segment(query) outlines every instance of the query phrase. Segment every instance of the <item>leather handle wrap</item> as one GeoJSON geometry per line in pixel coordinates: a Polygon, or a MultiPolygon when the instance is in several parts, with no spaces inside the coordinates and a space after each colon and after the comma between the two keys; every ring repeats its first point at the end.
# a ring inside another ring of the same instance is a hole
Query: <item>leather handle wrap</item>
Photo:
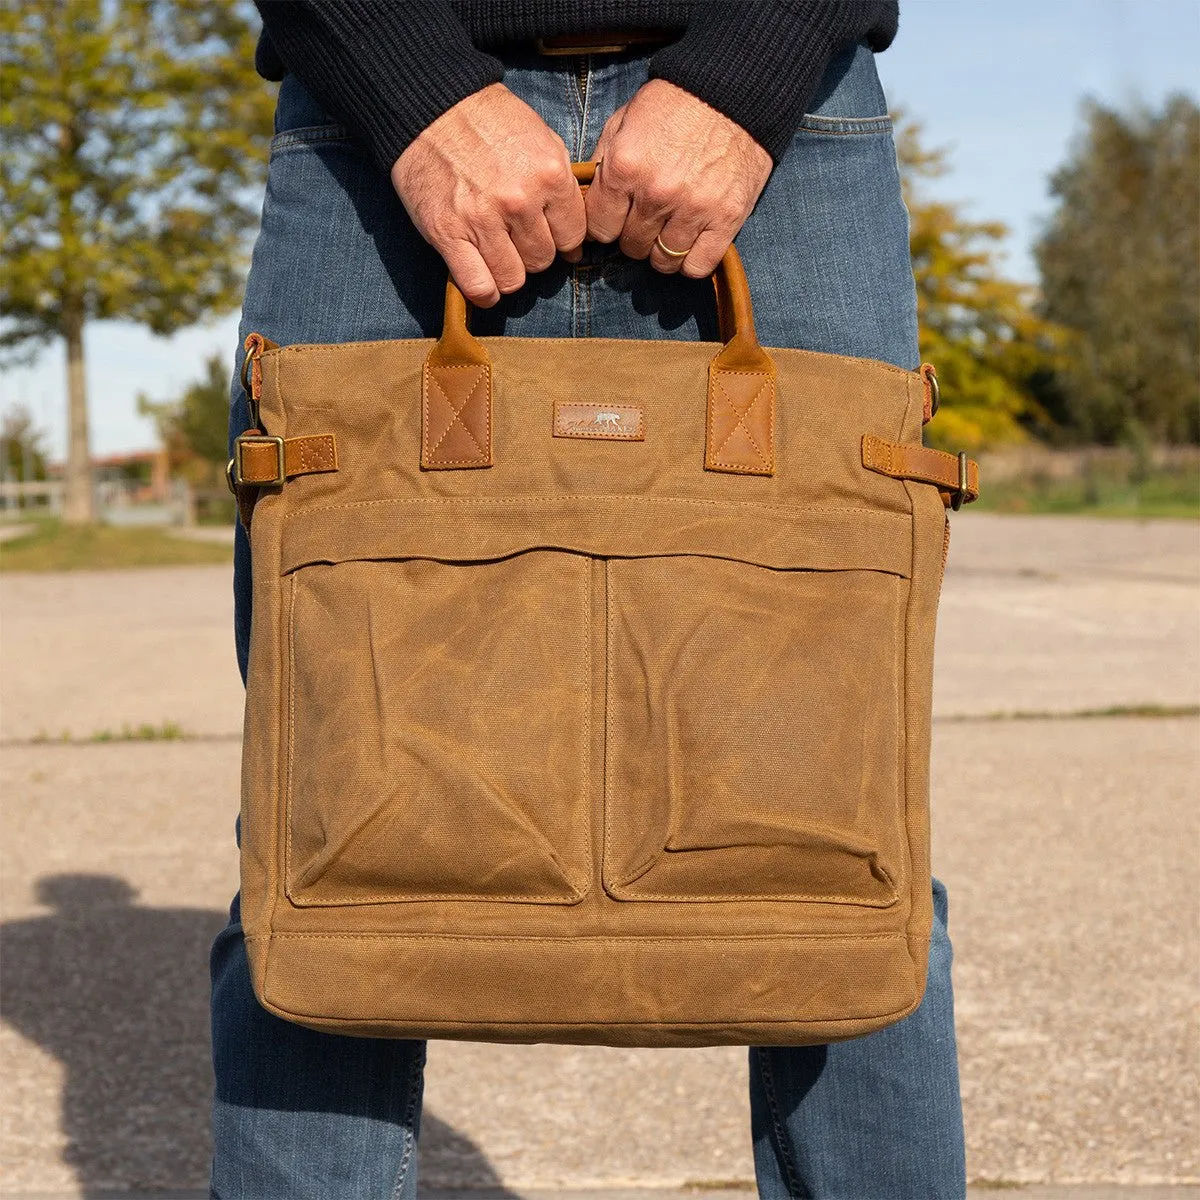
{"type": "MultiPolygon", "coordinates": [[[[769,475],[774,473],[775,366],[756,336],[748,281],[737,249],[731,244],[713,276],[723,347],[710,364],[707,403],[705,469],[742,474],[769,475]]],[[[443,331],[426,360],[422,377],[422,429],[421,466],[426,469],[484,468],[493,464],[493,368],[484,343],[468,331],[468,301],[451,278],[446,283],[443,331]]],[[[584,190],[595,179],[596,162],[572,163],[573,176],[584,190]]]]}

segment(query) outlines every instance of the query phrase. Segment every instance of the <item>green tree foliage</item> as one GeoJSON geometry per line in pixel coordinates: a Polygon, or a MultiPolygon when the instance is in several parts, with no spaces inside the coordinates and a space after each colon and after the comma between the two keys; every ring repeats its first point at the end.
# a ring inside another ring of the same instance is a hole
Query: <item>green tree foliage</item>
{"type": "Polygon", "coordinates": [[[217,353],[207,359],[205,377],[187,387],[178,399],[171,401],[153,401],[144,396],[138,396],[138,412],[154,419],[161,441],[167,450],[171,467],[197,484],[222,479],[228,454],[227,441],[230,368],[217,353]]]}
{"type": "Polygon", "coordinates": [[[255,194],[271,126],[272,96],[253,70],[254,31],[248,6],[228,0],[23,0],[0,7],[0,116],[6,134],[0,154],[0,219],[7,239],[0,275],[0,345],[31,348],[60,337],[65,342],[69,408],[66,519],[90,520],[91,504],[83,330],[89,319],[126,319],[165,335],[237,303],[246,237],[256,218],[255,194]]]}
{"type": "Polygon", "coordinates": [[[1071,331],[1059,380],[1069,417],[1087,439],[1106,441],[1200,442],[1200,110],[1191,98],[1174,94],[1157,114],[1140,107],[1126,114],[1092,101],[1083,106],[1083,129],[1050,185],[1058,203],[1035,249],[1043,281],[1045,314],[1071,331]]]}
{"type": "Polygon", "coordinates": [[[6,412],[0,422],[0,461],[5,478],[12,480],[43,480],[47,478],[47,453],[44,443],[44,432],[35,425],[32,415],[24,405],[17,405],[6,412]]]}
{"type": "Polygon", "coordinates": [[[944,176],[949,170],[946,150],[923,146],[921,125],[900,115],[897,124],[897,147],[903,191],[910,214],[910,243],[917,289],[921,357],[935,364],[942,387],[942,407],[928,434],[931,442],[956,450],[1027,439],[1029,428],[1045,421],[1045,415],[1034,396],[1034,380],[1048,369],[1056,343],[1056,331],[1035,314],[1033,289],[1002,277],[1001,245],[1009,230],[999,222],[969,220],[959,205],[929,199],[922,190],[923,181],[944,176]]]}

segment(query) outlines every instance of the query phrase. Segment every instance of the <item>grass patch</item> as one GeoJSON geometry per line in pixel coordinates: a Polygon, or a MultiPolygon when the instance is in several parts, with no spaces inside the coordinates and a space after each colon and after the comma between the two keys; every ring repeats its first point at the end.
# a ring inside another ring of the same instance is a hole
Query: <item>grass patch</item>
{"type": "Polygon", "coordinates": [[[1008,513],[1053,514],[1075,514],[1143,518],[1200,518],[1200,473],[1188,467],[1157,468],[1141,473],[1122,468],[1115,463],[1087,467],[1079,478],[1057,479],[1036,475],[991,483],[984,474],[980,498],[971,506],[975,510],[1008,513]]]}
{"type": "Polygon", "coordinates": [[[159,725],[152,725],[144,723],[134,727],[126,723],[118,734],[106,729],[94,733],[89,740],[93,742],[134,741],[174,741],[182,739],[185,735],[181,727],[175,722],[164,722],[159,725]]]}
{"type": "Polygon", "coordinates": [[[1069,711],[1037,711],[1027,710],[1005,711],[973,715],[969,714],[954,715],[934,718],[937,723],[1030,720],[1051,720],[1114,717],[1139,718],[1168,718],[1200,716],[1200,705],[1137,704],[1133,705],[1118,705],[1101,708],[1069,711]]]}
{"type": "Polygon", "coordinates": [[[0,544],[0,571],[35,571],[105,569],[158,566],[221,564],[232,562],[232,547],[215,543],[184,540],[154,527],[117,527],[98,524],[84,525],[67,525],[55,518],[39,520],[28,534],[0,544]]]}
{"type": "Polygon", "coordinates": [[[29,740],[31,744],[48,744],[52,743],[75,744],[140,741],[167,741],[190,740],[189,736],[177,722],[165,721],[157,725],[142,723],[135,726],[125,722],[119,731],[106,729],[97,731],[85,738],[77,738],[64,728],[57,737],[42,731],[29,740]]]}

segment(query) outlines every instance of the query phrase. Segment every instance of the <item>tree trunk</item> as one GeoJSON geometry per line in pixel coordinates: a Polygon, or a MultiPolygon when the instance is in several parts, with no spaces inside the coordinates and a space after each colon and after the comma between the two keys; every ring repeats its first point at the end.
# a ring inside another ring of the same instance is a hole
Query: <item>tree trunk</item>
{"type": "Polygon", "coordinates": [[[80,309],[63,313],[63,333],[66,344],[68,411],[68,453],[66,466],[63,517],[67,524],[85,524],[94,520],[94,507],[89,438],[83,339],[83,317],[80,309]]]}

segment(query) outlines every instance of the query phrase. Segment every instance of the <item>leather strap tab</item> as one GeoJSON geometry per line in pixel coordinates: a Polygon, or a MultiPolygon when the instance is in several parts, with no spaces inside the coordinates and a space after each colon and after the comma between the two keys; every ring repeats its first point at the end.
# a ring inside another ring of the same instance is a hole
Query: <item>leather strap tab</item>
{"type": "Polygon", "coordinates": [[[421,467],[428,469],[488,467],[492,466],[492,379],[490,363],[459,363],[439,364],[427,361],[423,374],[421,467]]]}
{"type": "Polygon", "coordinates": [[[774,362],[757,341],[749,287],[739,255],[731,245],[715,278],[720,322],[728,321],[733,328],[724,347],[710,363],[706,431],[705,470],[769,476],[775,471],[774,441],[776,374],[774,362]]]}
{"type": "Polygon", "coordinates": [[[261,397],[262,385],[262,373],[261,356],[265,351],[279,349],[278,345],[257,332],[252,332],[247,337],[244,344],[244,356],[241,375],[241,381],[251,406],[252,419],[257,420],[257,408],[261,397]]]}
{"type": "Polygon", "coordinates": [[[333,433],[288,438],[284,439],[264,436],[258,430],[249,430],[236,440],[234,474],[235,483],[260,486],[278,484],[293,476],[336,471],[338,467],[336,440],[333,433]]]}
{"type": "Polygon", "coordinates": [[[484,344],[468,331],[466,299],[449,278],[446,285],[443,333],[427,357],[422,374],[422,418],[421,467],[425,469],[453,469],[490,467],[492,463],[492,425],[493,391],[491,362],[484,344]]]}
{"type": "Polygon", "coordinates": [[[770,476],[774,473],[774,434],[775,378],[773,369],[741,370],[724,368],[716,362],[710,365],[705,468],[714,471],[770,476]]]}
{"type": "Polygon", "coordinates": [[[977,463],[969,459],[965,460],[965,487],[960,491],[960,456],[918,445],[894,443],[871,435],[864,435],[862,442],[862,463],[866,468],[891,477],[917,481],[938,485],[946,504],[958,507],[954,502],[967,503],[977,500],[979,493],[979,476],[977,463]]]}

